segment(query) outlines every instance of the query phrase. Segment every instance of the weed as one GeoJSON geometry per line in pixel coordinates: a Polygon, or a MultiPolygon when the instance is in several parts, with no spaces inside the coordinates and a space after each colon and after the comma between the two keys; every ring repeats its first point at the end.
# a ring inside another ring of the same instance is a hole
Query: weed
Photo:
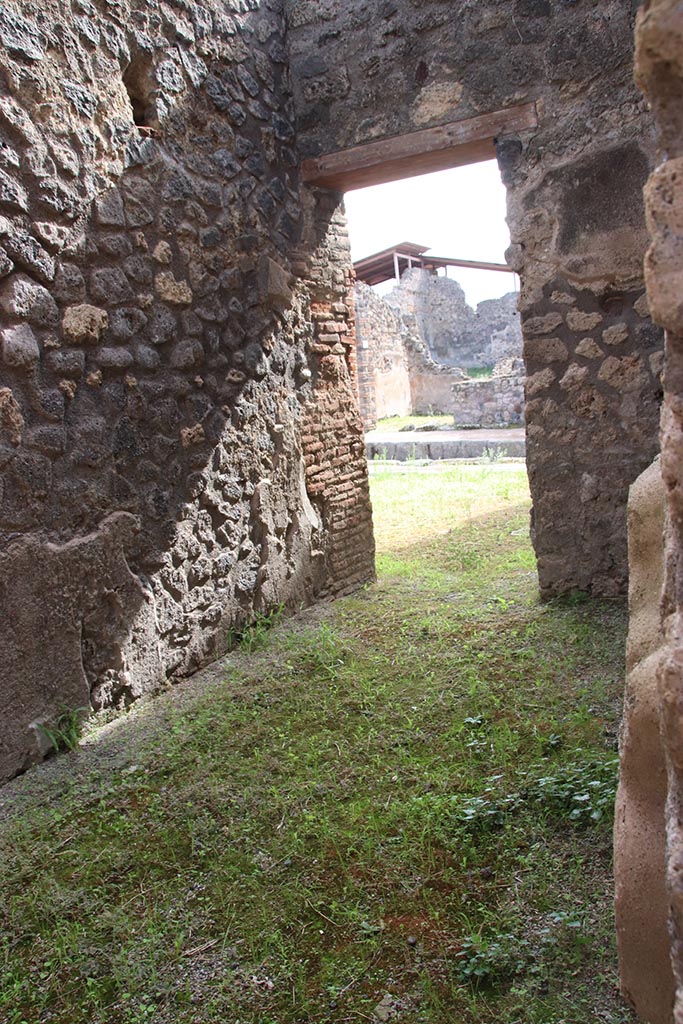
{"type": "Polygon", "coordinates": [[[503,447],[486,445],[483,452],[482,457],[486,463],[495,463],[508,456],[508,449],[503,447]]]}
{"type": "Polygon", "coordinates": [[[492,377],[494,368],[493,365],[481,365],[483,366],[472,367],[467,370],[467,374],[470,378],[479,379],[486,379],[492,377]]]}
{"type": "Polygon", "coordinates": [[[54,722],[49,725],[42,723],[38,726],[55,752],[75,750],[79,742],[84,716],[88,714],[90,709],[84,706],[73,709],[62,706],[58,711],[54,722]]]}
{"type": "Polygon", "coordinates": [[[545,810],[576,825],[588,825],[594,823],[611,824],[617,787],[618,759],[610,758],[602,762],[593,761],[585,764],[566,765],[558,768],[555,773],[537,778],[530,782],[526,797],[545,810]]]}
{"type": "Polygon", "coordinates": [[[233,649],[239,647],[248,654],[261,649],[266,645],[270,631],[281,622],[284,612],[284,605],[280,604],[267,613],[256,613],[255,617],[244,627],[231,629],[228,634],[228,649],[233,649]]]}
{"type": "Polygon", "coordinates": [[[547,975],[553,959],[562,956],[566,964],[580,962],[587,941],[582,920],[575,913],[559,911],[549,913],[541,924],[531,932],[519,921],[510,930],[490,929],[488,933],[469,935],[462,939],[456,959],[456,978],[478,988],[501,984],[526,975],[536,979],[547,975]]]}
{"type": "Polygon", "coordinates": [[[487,938],[477,935],[465,937],[461,943],[461,949],[457,956],[456,976],[459,980],[469,982],[477,986],[490,985],[495,982],[499,983],[524,971],[530,956],[529,943],[512,934],[502,932],[487,938]]]}

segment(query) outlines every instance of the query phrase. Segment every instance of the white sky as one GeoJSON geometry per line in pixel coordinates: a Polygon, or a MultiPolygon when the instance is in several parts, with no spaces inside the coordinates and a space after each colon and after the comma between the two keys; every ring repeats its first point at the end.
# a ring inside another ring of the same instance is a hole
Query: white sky
{"type": "MultiPolygon", "coordinates": [[[[403,241],[429,246],[433,255],[505,263],[504,252],[509,244],[509,234],[505,219],[505,189],[501,181],[496,160],[485,162],[349,192],[345,197],[353,260],[357,260],[403,241]]],[[[458,280],[465,291],[468,302],[474,306],[483,299],[497,297],[518,288],[518,278],[512,274],[449,268],[448,276],[458,280]]],[[[388,283],[377,290],[388,291],[392,285],[388,283]]]]}

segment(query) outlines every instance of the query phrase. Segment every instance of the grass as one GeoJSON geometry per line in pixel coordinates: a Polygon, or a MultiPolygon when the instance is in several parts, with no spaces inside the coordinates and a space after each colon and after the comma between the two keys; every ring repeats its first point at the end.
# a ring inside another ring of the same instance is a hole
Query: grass
{"type": "Polygon", "coordinates": [[[475,379],[490,379],[493,375],[494,365],[484,365],[482,366],[467,368],[466,372],[469,377],[475,379]]]}
{"type": "Polygon", "coordinates": [[[379,582],[355,595],[283,623],[259,621],[237,650],[200,680],[135,709],[123,720],[91,729],[78,753],[58,757],[0,792],[4,813],[0,875],[0,1020],[5,1024],[330,1024],[386,1019],[417,1024],[624,1024],[634,1019],[617,998],[610,878],[610,823],[625,623],[624,605],[572,597],[541,606],[527,533],[529,504],[523,466],[373,467],[372,489],[377,521],[379,582]]]}

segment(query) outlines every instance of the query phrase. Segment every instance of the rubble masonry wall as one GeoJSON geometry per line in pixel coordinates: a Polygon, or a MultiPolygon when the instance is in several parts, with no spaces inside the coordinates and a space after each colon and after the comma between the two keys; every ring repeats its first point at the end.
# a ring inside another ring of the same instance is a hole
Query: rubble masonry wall
{"type": "Polygon", "coordinates": [[[227,648],[231,630],[280,604],[292,606],[353,587],[373,575],[372,535],[363,442],[354,389],[353,316],[347,273],[348,241],[334,203],[300,188],[281,4],[276,0],[207,0],[202,5],[178,0],[26,0],[0,8],[0,473],[0,668],[3,715],[0,731],[0,779],[19,771],[45,750],[40,724],[66,709],[120,705],[192,671],[227,648]]]}

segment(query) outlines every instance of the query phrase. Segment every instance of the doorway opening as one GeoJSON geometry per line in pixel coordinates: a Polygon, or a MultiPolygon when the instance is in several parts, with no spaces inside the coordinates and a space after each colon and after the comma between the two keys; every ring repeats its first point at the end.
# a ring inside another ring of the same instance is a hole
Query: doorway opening
{"type": "Polygon", "coordinates": [[[360,405],[372,459],[385,451],[398,459],[412,456],[438,458],[524,456],[522,332],[517,308],[518,280],[505,264],[505,251],[510,241],[505,218],[505,192],[495,159],[348,192],[345,203],[356,281],[354,291],[360,405]]]}

